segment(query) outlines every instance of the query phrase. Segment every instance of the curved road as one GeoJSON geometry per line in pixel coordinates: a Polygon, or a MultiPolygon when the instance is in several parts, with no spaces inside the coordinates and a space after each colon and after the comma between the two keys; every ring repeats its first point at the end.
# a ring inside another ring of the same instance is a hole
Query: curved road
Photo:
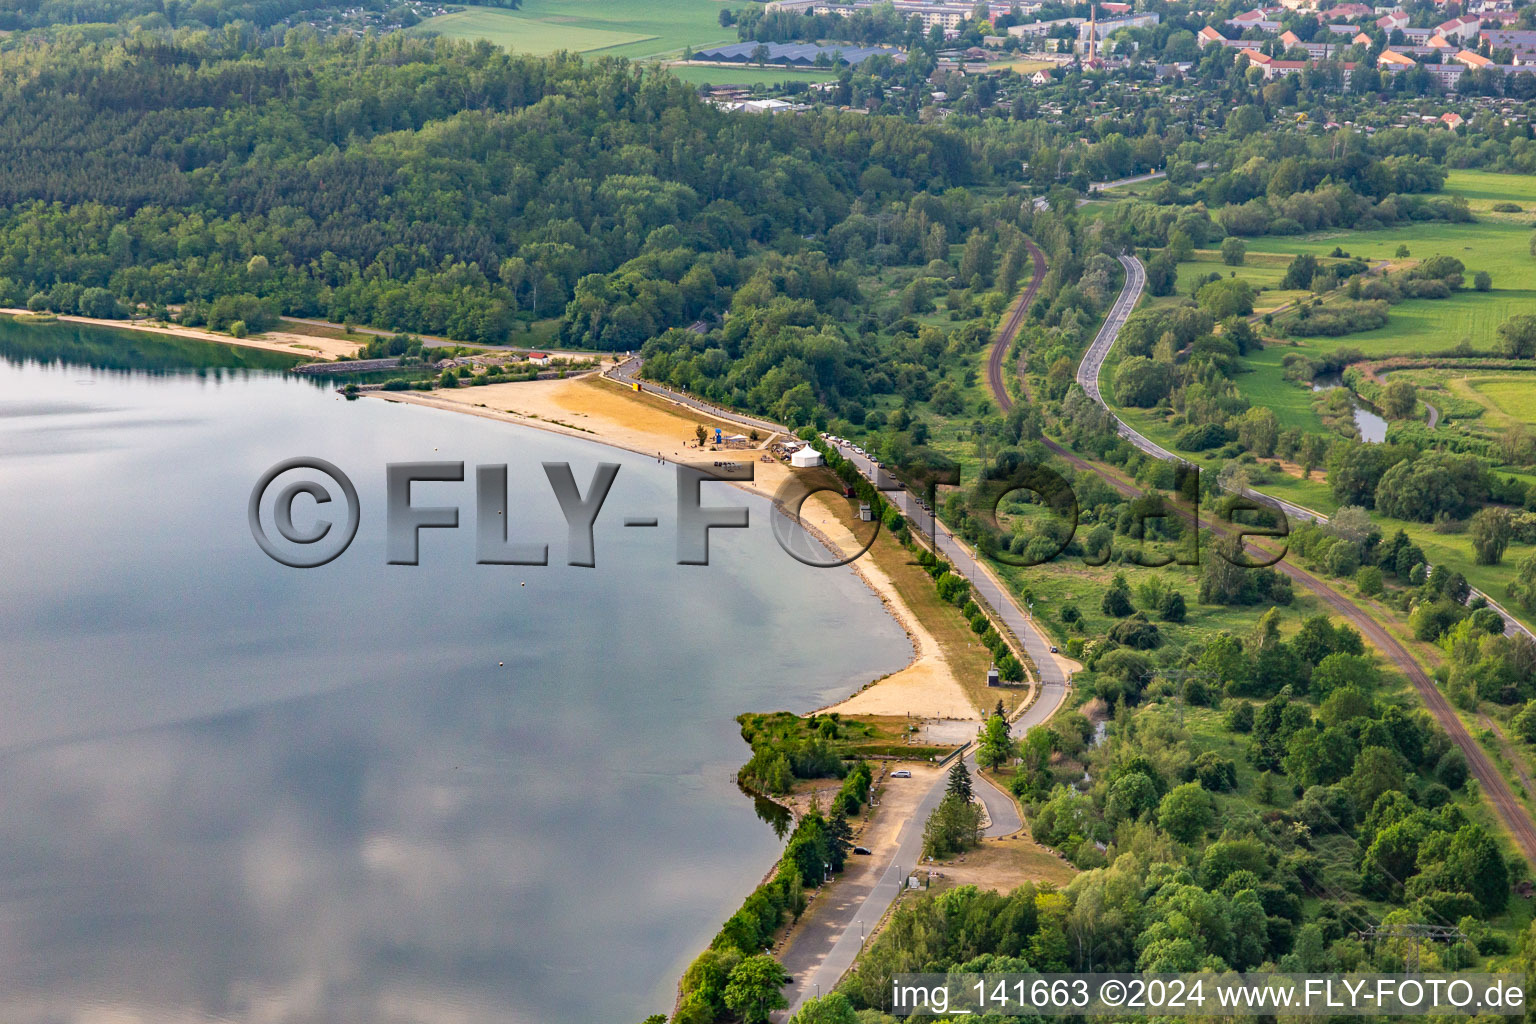
{"type": "MultiPolygon", "coordinates": [[[[1529,862],[1536,864],[1536,825],[1481,747],[1473,739],[1449,702],[1396,636],[1334,587],[1285,559],[1275,567],[1317,595],[1337,613],[1352,623],[1368,640],[1382,650],[1403,674],[1409,678],[1434,716],[1466,758],[1470,769],[1529,862]]],[[[1099,392],[1098,378],[1102,363],[1144,285],[1145,278],[1135,257],[1120,257],[1127,266],[1127,281],[1105,324],[1079,368],[1078,378],[1092,397],[1109,411],[1099,392]]],[[[1078,457],[1048,439],[1047,446],[1079,469],[1095,471],[1125,495],[1140,493],[1134,483],[1078,457]]],[[[1120,432],[1145,452],[1164,458],[1172,456],[1115,418],[1120,432]]],[[[1299,509],[1307,517],[1326,522],[1322,515],[1281,501],[1283,507],[1299,509]]],[[[1007,409],[1013,404],[1004,391],[994,391],[999,402],[1007,409]]],[[[1227,532],[1218,521],[1205,523],[1218,535],[1227,532]]],[[[1489,605],[1504,614],[1507,622],[1514,622],[1494,601],[1489,605]]],[[[1515,621],[1513,625],[1529,634],[1523,625],[1515,621]]]]}
{"type": "MultiPolygon", "coordinates": [[[[984,837],[989,838],[1011,835],[1024,827],[1016,800],[992,781],[981,774],[976,759],[976,749],[972,748],[965,756],[966,764],[973,778],[973,792],[986,808],[989,823],[983,831],[984,837]]],[[[1015,723],[1011,730],[1018,728],[1021,723],[1015,723]]]]}
{"type": "MultiPolygon", "coordinates": [[[[1108,411],[1116,422],[1118,432],[1140,450],[1162,460],[1194,465],[1153,442],[1129,426],[1108,407],[1102,396],[1099,383],[1103,364],[1126,320],[1138,301],[1145,284],[1145,271],[1136,256],[1120,256],[1120,261],[1126,269],[1126,281],[1103,326],[1081,361],[1077,373],[1077,380],[1089,396],[1108,411]]],[[[1275,506],[1289,516],[1322,524],[1329,520],[1323,513],[1249,488],[1243,496],[1275,506]]],[[[1468,598],[1480,596],[1504,619],[1506,632],[1518,631],[1536,640],[1536,635],[1495,600],[1473,588],[1468,598]]]]}
{"type": "Polygon", "coordinates": [[[604,375],[628,385],[640,385],[642,391],[659,395],[669,400],[715,417],[735,422],[772,433],[793,433],[787,426],[751,416],[715,405],[692,395],[637,377],[643,362],[640,356],[635,355],[619,363],[604,375]]]}
{"type": "MultiPolygon", "coordinates": [[[[813,928],[805,928],[780,958],[793,980],[784,992],[792,1015],[808,998],[831,991],[855,961],[866,936],[872,932],[921,858],[923,824],[944,795],[948,776],[941,774],[899,831],[898,847],[873,884],[856,887],[842,882],[826,897],[839,901],[813,928]]],[[[1070,680],[1049,652],[1050,644],[1006,587],[904,489],[895,489],[887,476],[869,458],[844,445],[835,446],[925,534],[1014,633],[1034,661],[1039,674],[1039,693],[1033,704],[1013,722],[1012,731],[1016,736],[1049,719],[1065,700],[1070,680]]],[[[1023,826],[1015,804],[988,781],[978,778],[975,788],[994,821],[986,835],[1008,834],[1023,826]]],[[[975,775],[973,749],[964,754],[975,775]]]]}

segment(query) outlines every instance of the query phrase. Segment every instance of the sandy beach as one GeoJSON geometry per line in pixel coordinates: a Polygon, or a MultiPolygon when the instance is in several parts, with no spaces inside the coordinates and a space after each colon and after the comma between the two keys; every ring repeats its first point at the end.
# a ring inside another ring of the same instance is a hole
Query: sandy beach
{"type": "MultiPolygon", "coordinates": [[[[231,336],[179,325],[153,325],[145,323],[64,315],[54,318],[60,323],[73,323],[192,339],[234,346],[261,349],[303,357],[312,360],[349,359],[356,355],[364,340],[350,341],[275,331],[260,336],[238,339],[231,336]]],[[[19,316],[34,316],[29,310],[18,308],[0,308],[0,314],[19,316]]]]}
{"type": "MultiPolygon", "coordinates": [[[[736,432],[740,427],[728,420],[716,419],[651,394],[638,394],[597,374],[578,378],[501,384],[427,392],[369,392],[370,397],[461,412],[583,438],[674,462],[718,458],[754,460],[755,480],[736,485],[770,499],[792,470],[777,460],[759,461],[771,438],[762,438],[761,448],[718,450],[696,445],[696,425],[736,432]]],[[[869,685],[829,709],[849,714],[912,715],[929,718],[978,719],[979,714],[956,678],[936,639],[908,608],[890,579],[871,557],[863,557],[850,564],[907,633],[913,647],[913,660],[907,667],[869,685]]],[[[811,497],[802,510],[802,521],[838,550],[857,550],[858,544],[820,496],[811,497]]]]}

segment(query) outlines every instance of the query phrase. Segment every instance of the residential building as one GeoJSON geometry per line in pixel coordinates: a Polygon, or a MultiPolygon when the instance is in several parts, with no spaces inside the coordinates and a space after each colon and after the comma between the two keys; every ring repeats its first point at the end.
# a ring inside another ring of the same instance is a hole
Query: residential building
{"type": "Polygon", "coordinates": [[[1129,16],[1097,20],[1096,23],[1080,23],[1077,27],[1079,49],[1085,49],[1091,32],[1095,34],[1097,41],[1101,42],[1110,37],[1113,33],[1122,29],[1147,27],[1157,24],[1160,20],[1160,15],[1156,13],[1143,13],[1129,16]]]}
{"type": "Polygon", "coordinates": [[[1464,42],[1477,37],[1481,24],[1478,18],[1471,16],[1461,16],[1446,21],[1436,27],[1436,34],[1446,38],[1464,42]]]}
{"type": "Polygon", "coordinates": [[[1372,17],[1375,13],[1375,9],[1362,3],[1351,2],[1334,6],[1326,12],[1326,17],[1334,21],[1354,20],[1372,17]]]}
{"type": "Polygon", "coordinates": [[[1440,88],[1447,91],[1453,90],[1461,77],[1468,70],[1467,65],[1453,61],[1448,63],[1428,64],[1423,65],[1434,83],[1440,88]]]}
{"type": "Polygon", "coordinates": [[[1480,32],[1480,40],[1488,43],[1491,51],[1509,49],[1513,51],[1515,64],[1536,64],[1536,31],[1500,29],[1487,29],[1480,32]]]}
{"type": "Polygon", "coordinates": [[[1221,45],[1229,41],[1215,29],[1209,26],[1201,29],[1196,36],[1198,46],[1203,49],[1212,44],[1221,45]]]}
{"type": "Polygon", "coordinates": [[[1283,27],[1281,23],[1271,17],[1270,13],[1256,9],[1227,20],[1225,24],[1236,29],[1240,32],[1252,28],[1271,33],[1279,32],[1283,27]]]}
{"type": "Polygon", "coordinates": [[[1382,52],[1377,59],[1378,67],[1382,70],[1395,73],[1417,66],[1417,62],[1411,58],[1389,49],[1382,52]]]}

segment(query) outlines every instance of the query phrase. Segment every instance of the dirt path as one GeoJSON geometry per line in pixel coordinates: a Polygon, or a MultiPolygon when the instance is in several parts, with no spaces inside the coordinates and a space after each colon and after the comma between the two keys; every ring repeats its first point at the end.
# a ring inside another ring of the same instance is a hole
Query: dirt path
{"type": "MultiPolygon", "coordinates": [[[[228,335],[177,325],[152,325],[143,321],[112,320],[59,314],[55,319],[59,322],[193,339],[238,347],[255,348],[298,356],[311,361],[326,359],[348,359],[353,357],[364,343],[360,340],[350,341],[275,331],[267,332],[259,337],[234,338],[228,335]]],[[[0,314],[15,316],[34,316],[27,309],[0,308],[0,314]]]]}
{"type": "Polygon", "coordinates": [[[1528,799],[1536,796],[1536,784],[1526,770],[1524,760],[1520,753],[1510,742],[1496,722],[1484,712],[1479,711],[1479,719],[1495,738],[1503,755],[1520,781],[1528,799]]]}

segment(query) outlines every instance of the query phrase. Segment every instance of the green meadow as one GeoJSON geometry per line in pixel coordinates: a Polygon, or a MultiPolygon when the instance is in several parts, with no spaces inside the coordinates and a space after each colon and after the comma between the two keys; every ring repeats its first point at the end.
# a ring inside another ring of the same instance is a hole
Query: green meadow
{"type": "Polygon", "coordinates": [[[1536,426],[1536,378],[1528,374],[1522,375],[1511,374],[1488,377],[1469,378],[1468,383],[1473,391],[1487,399],[1492,409],[1510,421],[1536,426]]]}
{"type": "Polygon", "coordinates": [[[527,0],[519,10],[472,6],[424,21],[410,30],[417,34],[433,33],[456,39],[484,39],[515,52],[539,55],[567,51],[636,58],[678,52],[686,47],[737,41],[734,29],[720,27],[718,19],[722,5],[716,0],[568,0],[527,0]]]}
{"type": "Polygon", "coordinates": [[[829,81],[836,78],[836,73],[829,70],[800,71],[769,67],[739,67],[684,65],[673,65],[668,69],[681,80],[696,85],[726,86],[731,85],[748,86],[763,85],[774,86],[782,83],[801,82],[812,83],[829,81]]]}
{"type": "Polygon", "coordinates": [[[1371,262],[1394,259],[1399,246],[1406,246],[1414,261],[1442,254],[1460,259],[1467,268],[1467,288],[1447,300],[1408,300],[1391,308],[1389,323],[1382,328],[1334,339],[1306,339],[1311,345],[1357,347],[1367,355],[1420,354],[1450,349],[1465,340],[1481,351],[1494,347],[1498,325],[1510,316],[1536,308],[1536,260],[1530,253],[1533,217],[1536,212],[1536,176],[1454,170],[1448,178],[1446,192],[1466,197],[1478,220],[1469,224],[1423,222],[1374,231],[1329,230],[1300,236],[1255,238],[1250,247],[1276,253],[1325,255],[1337,247],[1371,262]],[[1485,294],[1471,290],[1471,276],[1485,270],[1492,276],[1493,289],[1485,294]],[[1498,202],[1512,202],[1522,207],[1522,213],[1493,213],[1491,207],[1498,202]]]}

